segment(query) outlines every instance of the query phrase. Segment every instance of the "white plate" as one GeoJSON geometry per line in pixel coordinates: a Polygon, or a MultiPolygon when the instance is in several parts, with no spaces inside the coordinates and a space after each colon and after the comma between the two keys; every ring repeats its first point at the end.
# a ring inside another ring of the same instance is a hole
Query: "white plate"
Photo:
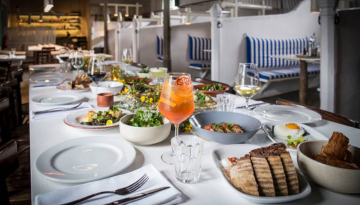
{"type": "MultiPolygon", "coordinates": [[[[212,150],[212,157],[215,164],[219,173],[229,184],[233,188],[233,192],[229,192],[228,194],[237,194],[242,197],[251,202],[256,203],[282,203],[292,201],[303,198],[307,196],[311,193],[311,189],[310,185],[306,180],[304,176],[297,170],[298,177],[300,190],[300,193],[298,194],[286,196],[266,197],[264,196],[254,196],[243,193],[236,189],[226,178],[222,173],[222,169],[221,160],[225,158],[234,157],[239,157],[249,153],[252,149],[260,148],[256,145],[246,144],[237,144],[235,145],[225,145],[218,148],[212,150]]],[[[297,160],[292,157],[293,163],[297,160]]]]}
{"type": "Polygon", "coordinates": [[[258,115],[266,119],[276,121],[299,123],[310,123],[318,121],[322,119],[321,115],[313,111],[308,109],[290,106],[280,105],[270,105],[266,106],[261,106],[257,107],[252,111],[258,115]]]}
{"type": "Polygon", "coordinates": [[[85,96],[81,94],[69,93],[50,93],[52,94],[47,94],[39,95],[33,98],[32,97],[32,102],[37,103],[35,104],[41,105],[52,106],[69,104],[74,103],[81,101],[84,97],[85,96]]]}
{"type": "Polygon", "coordinates": [[[126,141],[113,138],[109,138],[101,136],[95,137],[85,137],[69,140],[51,147],[45,151],[36,159],[35,166],[37,171],[50,180],[66,183],[82,183],[97,180],[115,175],[125,169],[133,163],[136,155],[135,149],[126,141]]]}
{"type": "MultiPolygon", "coordinates": [[[[301,127],[305,129],[308,134],[308,135],[303,136],[305,140],[306,138],[310,141],[315,140],[326,140],[330,139],[326,137],[322,134],[317,131],[311,127],[304,124],[297,124],[301,127]]],[[[281,142],[287,145],[286,139],[284,139],[277,137],[274,136],[273,133],[270,133],[270,134],[276,142],[281,142]]],[[[270,128],[275,125],[278,124],[284,124],[282,123],[263,123],[266,125],[270,128]]],[[[287,149],[288,151],[292,151],[297,152],[297,149],[292,148],[288,147],[287,149]]]]}
{"type": "MultiPolygon", "coordinates": [[[[95,130],[104,130],[114,128],[119,126],[119,122],[117,122],[111,125],[94,126],[92,125],[82,125],[81,122],[83,122],[83,117],[86,116],[89,111],[92,110],[95,112],[102,111],[106,111],[109,109],[107,108],[97,108],[95,109],[89,109],[77,111],[69,114],[64,118],[64,123],[69,126],[80,129],[95,130]]],[[[127,110],[123,109],[120,109],[126,114],[131,114],[131,112],[127,110]]]]}
{"type": "Polygon", "coordinates": [[[59,76],[31,76],[31,79],[29,79],[30,83],[40,85],[54,84],[58,84],[62,83],[65,79],[65,77],[59,76]]]}

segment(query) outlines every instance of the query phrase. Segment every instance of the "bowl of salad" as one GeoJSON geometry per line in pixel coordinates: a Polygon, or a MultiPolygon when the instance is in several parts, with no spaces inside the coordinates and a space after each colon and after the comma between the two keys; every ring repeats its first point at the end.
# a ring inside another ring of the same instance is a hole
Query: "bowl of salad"
{"type": "Polygon", "coordinates": [[[161,115],[161,113],[156,110],[146,109],[140,109],[135,112],[135,114],[131,114],[127,115],[120,119],[120,133],[122,137],[128,141],[138,145],[150,145],[158,143],[164,140],[169,136],[171,129],[171,122],[161,115]]]}
{"type": "Polygon", "coordinates": [[[222,94],[230,89],[229,88],[229,87],[225,85],[223,85],[219,83],[215,83],[213,84],[205,84],[195,85],[193,86],[195,91],[199,92],[203,92],[204,94],[212,96],[212,97],[216,97],[217,94],[222,94]]]}
{"type": "Polygon", "coordinates": [[[145,77],[149,78],[150,76],[150,72],[148,67],[144,68],[142,68],[142,70],[138,72],[137,73],[137,77],[141,78],[145,78],[145,77]]]}
{"type": "Polygon", "coordinates": [[[152,81],[152,79],[147,77],[143,78],[137,77],[128,77],[130,78],[125,78],[126,84],[133,85],[133,84],[137,84],[141,83],[148,84],[152,81]]]}

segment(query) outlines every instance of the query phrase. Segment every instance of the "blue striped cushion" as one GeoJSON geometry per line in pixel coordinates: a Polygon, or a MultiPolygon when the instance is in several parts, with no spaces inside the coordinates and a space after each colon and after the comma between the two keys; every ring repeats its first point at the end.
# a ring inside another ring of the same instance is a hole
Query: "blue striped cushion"
{"type": "MultiPolygon", "coordinates": [[[[298,77],[300,73],[300,68],[286,68],[288,69],[283,69],[269,70],[259,71],[259,78],[262,79],[268,80],[277,79],[283,79],[293,77],[298,77]]],[[[315,75],[320,73],[320,67],[317,65],[310,66],[309,64],[308,69],[308,75],[315,75]]],[[[248,72],[249,77],[250,76],[254,76],[255,75],[251,72],[248,72]]]]}
{"type": "Polygon", "coordinates": [[[194,63],[190,63],[190,65],[189,66],[201,68],[207,68],[211,67],[211,64],[204,64],[194,63]]]}
{"type": "Polygon", "coordinates": [[[246,36],[247,48],[247,62],[257,64],[258,68],[273,67],[284,67],[296,65],[299,65],[299,61],[294,61],[286,60],[278,58],[272,58],[268,56],[284,56],[291,55],[302,54],[304,47],[307,51],[308,45],[308,38],[288,39],[272,39],[258,38],[246,36]]]}
{"type": "Polygon", "coordinates": [[[163,56],[158,56],[158,60],[163,60],[163,56]]]}
{"type": "Polygon", "coordinates": [[[211,60],[211,54],[210,52],[206,52],[203,50],[211,50],[211,39],[209,38],[205,38],[195,37],[189,36],[189,56],[191,60],[211,60]]]}
{"type": "Polygon", "coordinates": [[[163,56],[163,41],[164,43],[163,37],[159,36],[157,36],[157,55],[162,56],[163,56]]]}

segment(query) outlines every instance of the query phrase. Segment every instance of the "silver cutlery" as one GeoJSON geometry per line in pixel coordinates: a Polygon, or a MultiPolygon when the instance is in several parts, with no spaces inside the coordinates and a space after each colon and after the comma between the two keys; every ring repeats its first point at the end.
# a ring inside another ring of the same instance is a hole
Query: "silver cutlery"
{"type": "MultiPolygon", "coordinates": [[[[79,199],[61,205],[73,205],[88,199],[102,194],[111,193],[121,195],[126,195],[131,193],[135,191],[145,184],[148,180],[149,178],[145,173],[142,177],[132,184],[128,186],[118,189],[114,191],[105,191],[96,193],[79,199]]],[[[143,194],[142,196],[144,196],[143,194]]]]}
{"type": "Polygon", "coordinates": [[[35,85],[32,87],[47,87],[50,86],[48,87],[52,86],[56,86],[62,84],[66,81],[70,79],[64,79],[64,81],[60,83],[50,84],[35,85]]]}
{"type": "Polygon", "coordinates": [[[162,188],[157,188],[149,191],[134,195],[126,198],[109,203],[105,204],[106,205],[117,205],[127,202],[132,201],[138,199],[142,199],[150,196],[156,193],[157,192],[170,188],[171,187],[160,187],[162,188]]]}
{"type": "Polygon", "coordinates": [[[66,108],[60,107],[54,108],[47,110],[37,111],[33,111],[33,114],[36,114],[34,115],[39,114],[50,113],[62,111],[67,111],[77,109],[82,103],[82,102],[80,103],[75,106],[70,108],[66,108]]]}
{"type": "MultiPolygon", "coordinates": [[[[248,105],[249,108],[255,106],[255,107],[260,105],[267,104],[266,102],[262,103],[259,103],[248,105]]],[[[245,106],[238,106],[240,107],[235,107],[235,109],[242,109],[247,107],[245,106]]]]}
{"type": "Polygon", "coordinates": [[[272,131],[272,128],[268,127],[264,122],[261,127],[262,129],[270,140],[274,143],[278,143],[277,142],[271,135],[272,131]]]}

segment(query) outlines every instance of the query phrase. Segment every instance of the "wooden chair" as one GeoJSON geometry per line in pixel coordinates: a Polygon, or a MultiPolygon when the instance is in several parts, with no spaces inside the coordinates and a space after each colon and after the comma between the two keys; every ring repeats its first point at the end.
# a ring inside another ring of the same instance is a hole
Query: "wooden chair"
{"type": "MultiPolygon", "coordinates": [[[[29,111],[29,103],[24,103],[23,105],[21,97],[21,93],[20,91],[18,98],[18,102],[21,103],[21,112],[22,116],[20,124],[21,123],[27,123],[28,121],[25,122],[25,119],[28,119],[29,111]]],[[[19,90],[21,90],[20,87],[20,82],[24,81],[23,80],[23,69],[19,69],[13,72],[13,78],[16,78],[18,80],[19,86],[19,90]]]]}
{"type": "Polygon", "coordinates": [[[0,62],[0,83],[3,82],[4,82],[8,81],[11,77],[11,61],[2,61],[4,62],[0,62]]]}
{"type": "Polygon", "coordinates": [[[31,204],[30,165],[29,157],[26,155],[29,155],[29,147],[24,148],[18,152],[16,140],[11,140],[0,147],[0,167],[1,171],[0,178],[0,204],[5,205],[9,205],[11,204],[16,205],[31,204]]]}
{"type": "Polygon", "coordinates": [[[37,51],[35,57],[35,64],[49,64],[53,63],[51,53],[51,51],[37,51]]]}
{"type": "Polygon", "coordinates": [[[345,125],[357,128],[359,128],[359,122],[357,121],[352,120],[340,115],[323,110],[309,106],[300,104],[295,102],[292,102],[287,100],[281,99],[277,99],[276,104],[279,105],[284,105],[297,107],[306,108],[314,111],[318,113],[322,116],[322,119],[334,122],[345,125]]]}
{"type": "Polygon", "coordinates": [[[196,77],[195,80],[195,82],[197,82],[205,84],[210,84],[219,83],[221,84],[229,87],[229,90],[227,92],[232,94],[236,94],[236,93],[233,88],[233,87],[230,86],[224,83],[219,82],[206,79],[198,77],[196,77]]]}
{"type": "Polygon", "coordinates": [[[29,138],[29,124],[25,124],[23,125],[18,123],[16,115],[16,113],[20,113],[20,111],[17,111],[15,97],[14,98],[14,93],[11,87],[7,87],[4,86],[0,87],[0,99],[3,98],[7,98],[8,100],[8,107],[5,106],[7,105],[2,105],[2,107],[1,116],[3,120],[0,120],[0,127],[2,127],[0,135],[2,138],[2,142],[6,142],[10,139],[15,139],[19,145],[29,145],[30,141],[29,138]],[[4,136],[7,139],[3,139],[4,136]],[[6,134],[3,134],[3,130],[4,132],[6,134]]]}
{"type": "MultiPolygon", "coordinates": [[[[10,116],[10,111],[9,106],[10,108],[10,102],[8,97],[3,98],[2,99],[0,95],[0,144],[3,144],[11,140],[12,139],[11,134],[11,124],[8,118],[9,114],[10,116]]],[[[1,95],[7,95],[3,93],[5,92],[4,91],[0,92],[1,95]]]]}

